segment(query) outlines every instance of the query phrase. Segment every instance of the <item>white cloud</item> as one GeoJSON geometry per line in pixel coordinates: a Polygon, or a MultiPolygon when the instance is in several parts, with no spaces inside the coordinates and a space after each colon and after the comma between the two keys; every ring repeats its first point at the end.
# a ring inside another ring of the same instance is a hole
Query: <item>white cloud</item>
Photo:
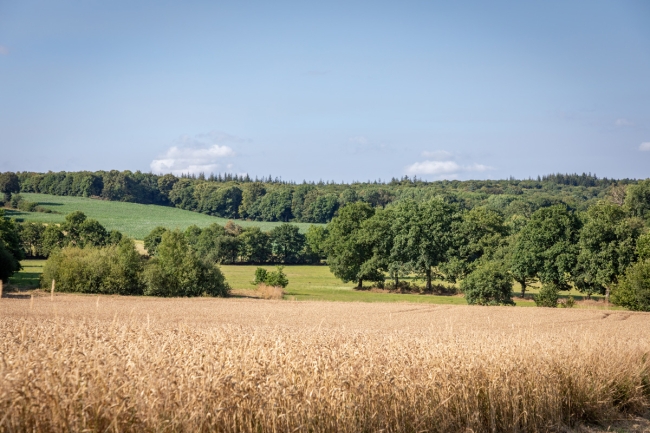
{"type": "Polygon", "coordinates": [[[650,151],[650,142],[644,142],[640,144],[639,149],[641,151],[650,151]]]}
{"type": "Polygon", "coordinates": [[[620,118],[615,120],[615,125],[619,127],[630,126],[634,126],[634,122],[624,118],[620,118]]]}
{"type": "Polygon", "coordinates": [[[239,143],[245,141],[235,137],[221,132],[213,132],[206,134],[200,134],[193,136],[184,135],[175,141],[175,145],[171,146],[166,152],[151,162],[150,167],[154,173],[171,173],[177,175],[188,173],[198,174],[202,172],[207,174],[215,172],[224,167],[229,170],[233,168],[232,164],[223,162],[224,158],[234,157],[236,153],[229,145],[223,143],[239,143]]]}
{"type": "Polygon", "coordinates": [[[9,54],[9,50],[8,47],[1,45],[0,46],[0,55],[7,55],[9,54]]]}
{"type": "Polygon", "coordinates": [[[406,168],[406,173],[412,175],[439,175],[456,173],[461,170],[461,166],[455,162],[451,161],[438,161],[426,160],[421,162],[417,162],[411,165],[406,168]]]}
{"type": "Polygon", "coordinates": [[[453,155],[452,153],[444,150],[438,150],[434,151],[424,151],[422,152],[422,156],[426,158],[429,158],[436,161],[446,161],[452,159],[453,155]]]}
{"type": "Polygon", "coordinates": [[[405,168],[406,173],[410,175],[423,175],[436,176],[446,178],[456,178],[460,173],[467,172],[482,172],[494,169],[488,165],[478,164],[462,165],[452,161],[442,161],[426,160],[421,162],[417,162],[405,168]]]}

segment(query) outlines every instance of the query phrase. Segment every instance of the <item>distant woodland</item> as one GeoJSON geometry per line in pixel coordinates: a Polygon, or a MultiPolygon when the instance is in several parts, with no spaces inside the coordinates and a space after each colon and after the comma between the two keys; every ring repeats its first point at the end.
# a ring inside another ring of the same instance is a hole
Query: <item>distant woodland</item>
{"type": "Polygon", "coordinates": [[[31,192],[65,196],[95,197],[107,200],[171,206],[225,218],[291,222],[328,223],[346,203],[364,202],[374,208],[383,208],[392,203],[408,200],[423,202],[436,197],[467,210],[482,206],[500,212],[507,219],[515,215],[528,217],[538,209],[564,203],[572,209],[582,211],[600,199],[609,198],[622,204],[626,185],[637,184],[637,180],[600,178],[591,174],[554,174],[527,180],[509,180],[429,181],[406,177],[385,182],[379,181],[355,182],[350,184],[329,182],[288,182],[275,178],[253,179],[248,176],[229,175],[187,175],[179,177],[170,174],[160,175],[149,173],[114,170],[110,171],[52,172],[44,173],[22,172],[15,173],[14,192],[31,192]]]}

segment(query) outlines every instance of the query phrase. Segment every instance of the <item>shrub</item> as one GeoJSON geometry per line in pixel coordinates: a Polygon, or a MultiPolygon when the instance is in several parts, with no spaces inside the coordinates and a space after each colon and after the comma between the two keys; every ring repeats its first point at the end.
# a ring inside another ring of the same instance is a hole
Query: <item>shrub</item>
{"type": "Polygon", "coordinates": [[[203,261],[190,248],[182,232],[177,230],[165,232],[161,237],[161,241],[156,250],[156,256],[150,260],[144,271],[145,291],[146,295],[171,297],[178,296],[227,296],[230,289],[218,267],[214,264],[203,261]]]}
{"type": "Polygon", "coordinates": [[[498,263],[489,262],[478,267],[465,278],[461,283],[461,291],[464,292],[468,304],[487,305],[514,305],[512,298],[512,278],[508,271],[506,270],[498,263]]]}
{"type": "Polygon", "coordinates": [[[555,285],[551,283],[546,283],[548,284],[544,284],[540,290],[538,295],[534,296],[534,301],[537,307],[549,307],[553,308],[558,306],[559,296],[559,288],[555,285]]]}
{"type": "Polygon", "coordinates": [[[284,288],[288,285],[289,281],[283,271],[284,266],[276,266],[277,271],[267,273],[266,279],[265,280],[266,284],[276,287],[280,287],[284,288]]]}
{"type": "Polygon", "coordinates": [[[103,248],[89,247],[84,248],[74,247],[69,247],[54,251],[50,258],[46,261],[41,279],[41,286],[45,288],[49,287],[52,280],[56,280],[56,291],[107,294],[134,295],[142,294],[143,288],[141,279],[142,273],[142,260],[135,247],[134,241],[125,237],[119,244],[103,248]]]}
{"type": "Polygon", "coordinates": [[[20,200],[17,204],[17,208],[22,211],[27,212],[33,212],[37,211],[38,205],[36,202],[32,202],[25,200],[20,200]]]}
{"type": "Polygon", "coordinates": [[[284,267],[282,266],[276,266],[276,271],[270,272],[263,268],[258,267],[255,272],[255,278],[252,284],[256,285],[265,284],[269,286],[285,288],[289,282],[286,276],[283,271],[284,267]]]}
{"type": "Polygon", "coordinates": [[[641,311],[650,311],[650,259],[642,262],[638,262],[628,268],[625,274],[617,286],[612,290],[611,299],[612,303],[632,310],[641,311]]]}
{"type": "Polygon", "coordinates": [[[262,283],[265,283],[266,279],[268,273],[266,269],[259,267],[255,270],[255,278],[253,282],[254,285],[258,285],[262,283]]]}
{"type": "Polygon", "coordinates": [[[567,298],[559,301],[557,305],[561,308],[573,308],[575,305],[575,299],[571,296],[570,296],[567,298]]]}

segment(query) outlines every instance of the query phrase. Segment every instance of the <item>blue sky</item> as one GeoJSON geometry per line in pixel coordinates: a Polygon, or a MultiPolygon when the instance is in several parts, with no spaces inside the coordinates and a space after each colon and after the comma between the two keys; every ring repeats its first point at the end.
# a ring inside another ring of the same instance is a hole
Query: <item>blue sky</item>
{"type": "Polygon", "coordinates": [[[226,172],[279,176],[287,180],[362,180],[416,175],[428,179],[526,178],[553,172],[593,172],[600,176],[645,178],[650,176],[650,1],[439,2],[434,1],[356,2],[277,1],[269,2],[63,1],[0,1],[0,170],[66,171],[124,169],[160,172],[226,172]]]}

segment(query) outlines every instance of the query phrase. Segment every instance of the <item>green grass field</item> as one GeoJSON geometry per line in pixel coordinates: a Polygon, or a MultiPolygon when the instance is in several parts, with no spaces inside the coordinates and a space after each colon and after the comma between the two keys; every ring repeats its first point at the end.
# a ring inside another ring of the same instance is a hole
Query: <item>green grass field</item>
{"type": "MultiPolygon", "coordinates": [[[[466,305],[465,297],[460,296],[445,296],[410,294],[385,293],[369,291],[359,291],[354,289],[355,283],[343,283],[331,273],[327,266],[312,266],[285,266],[284,271],[289,280],[289,284],[285,290],[285,300],[311,300],[357,302],[403,302],[466,305]]],[[[245,290],[255,291],[255,286],[251,283],[254,278],[254,273],[257,266],[251,265],[224,265],[220,267],[231,287],[237,291],[245,295],[245,290]]],[[[38,287],[40,277],[45,260],[25,260],[21,262],[23,270],[15,274],[10,280],[10,284],[22,289],[32,289],[38,287]]],[[[522,307],[531,307],[536,306],[532,300],[515,299],[516,305],[522,307]]],[[[562,292],[562,298],[571,295],[578,301],[584,300],[584,296],[573,289],[570,293],[562,292]]],[[[527,294],[538,294],[538,288],[532,287],[527,290],[527,294]]],[[[275,270],[275,266],[260,266],[270,271],[275,270]]],[[[520,296],[519,287],[515,286],[514,296],[520,296]]],[[[602,296],[594,297],[602,302],[602,296]]],[[[591,305],[590,308],[598,308],[598,305],[591,305]]],[[[424,281],[417,281],[421,286],[424,281]]]]}
{"type": "MultiPolygon", "coordinates": [[[[314,300],[360,302],[405,302],[466,305],[465,298],[458,296],[442,296],[403,294],[381,293],[354,290],[355,283],[343,283],[332,274],[327,266],[286,266],[284,272],[290,281],[285,290],[285,299],[294,300],[314,300]]],[[[232,288],[254,290],[255,286],[250,283],[254,278],[254,273],[257,266],[223,265],[221,269],[232,288]]],[[[275,270],[274,266],[260,266],[270,271],[275,270]]]]}
{"type": "MultiPolygon", "coordinates": [[[[64,221],[65,215],[78,210],[83,212],[90,218],[96,219],[109,230],[118,230],[127,235],[136,239],[143,239],[155,226],[164,226],[172,229],[177,228],[183,230],[189,226],[194,224],[200,227],[205,227],[215,222],[223,225],[229,220],[171,207],[110,201],[79,197],[58,196],[43,194],[23,193],[22,195],[26,200],[39,203],[42,207],[50,209],[58,213],[25,212],[14,210],[5,210],[7,216],[23,221],[50,223],[59,223],[64,221]]],[[[245,227],[258,226],[264,231],[268,231],[282,223],[276,222],[265,222],[234,220],[237,224],[245,227]]],[[[307,223],[296,223],[301,232],[305,232],[311,224],[307,223]]]]}

